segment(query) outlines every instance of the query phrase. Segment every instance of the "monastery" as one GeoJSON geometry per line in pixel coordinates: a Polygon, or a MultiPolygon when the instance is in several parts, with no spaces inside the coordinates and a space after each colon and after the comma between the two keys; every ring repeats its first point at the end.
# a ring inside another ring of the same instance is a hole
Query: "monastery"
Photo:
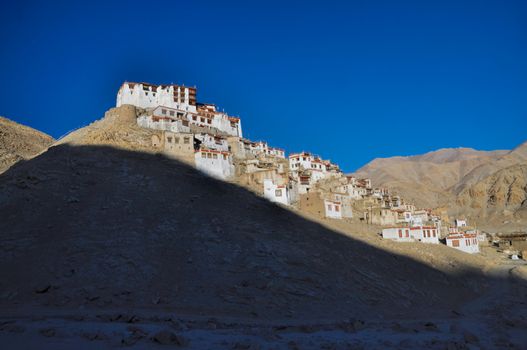
{"type": "MultiPolygon", "coordinates": [[[[159,85],[125,82],[120,88],[117,94],[116,106],[131,105],[136,106],[138,126],[157,131],[152,137],[152,146],[161,153],[191,165],[207,175],[223,180],[237,183],[278,204],[293,207],[310,214],[329,219],[348,220],[387,227],[382,230],[382,238],[401,242],[410,241],[437,244],[444,238],[447,245],[469,252],[476,252],[468,233],[448,232],[442,225],[444,216],[426,209],[419,209],[399,196],[391,193],[386,189],[373,187],[370,179],[362,179],[343,174],[338,165],[309,152],[292,153],[287,156],[283,149],[269,146],[266,141],[252,141],[243,137],[240,119],[219,111],[214,104],[197,102],[197,88],[178,85],[159,85]],[[464,235],[462,239],[456,235],[464,235]]],[[[467,224],[460,219],[459,226],[467,224]]]]}

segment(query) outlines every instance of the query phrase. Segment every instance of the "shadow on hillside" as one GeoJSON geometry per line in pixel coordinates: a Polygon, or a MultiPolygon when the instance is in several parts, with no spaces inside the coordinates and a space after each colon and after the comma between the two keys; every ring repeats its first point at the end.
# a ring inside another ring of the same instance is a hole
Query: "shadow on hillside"
{"type": "Polygon", "coordinates": [[[38,307],[69,308],[90,307],[108,310],[122,308],[168,310],[201,315],[225,315],[264,319],[304,319],[370,317],[450,316],[461,304],[497,281],[486,280],[478,271],[468,270],[447,274],[407,257],[391,253],[333,231],[268,201],[243,188],[207,177],[188,165],[159,155],[120,150],[111,147],[59,145],[51,148],[39,157],[16,165],[0,176],[0,232],[3,248],[0,252],[0,270],[3,277],[0,286],[0,306],[31,309],[38,307]]]}

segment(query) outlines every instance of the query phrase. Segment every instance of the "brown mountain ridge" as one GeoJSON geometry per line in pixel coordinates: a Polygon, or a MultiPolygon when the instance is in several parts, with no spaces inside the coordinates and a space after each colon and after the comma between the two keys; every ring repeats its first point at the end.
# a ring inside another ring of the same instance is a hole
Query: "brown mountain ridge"
{"type": "Polygon", "coordinates": [[[480,151],[469,148],[458,148],[442,149],[417,156],[382,158],[376,159],[359,169],[355,174],[361,177],[369,177],[377,186],[386,187],[419,206],[431,208],[440,207],[448,207],[451,214],[467,216],[481,222],[491,221],[495,224],[522,219],[527,191],[525,187],[526,175],[524,170],[527,165],[527,141],[512,150],[480,151]]]}

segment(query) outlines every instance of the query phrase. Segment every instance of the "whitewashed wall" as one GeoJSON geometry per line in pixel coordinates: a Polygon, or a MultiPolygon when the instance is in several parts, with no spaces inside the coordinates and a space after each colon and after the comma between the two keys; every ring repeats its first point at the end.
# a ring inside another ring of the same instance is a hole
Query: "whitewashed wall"
{"type": "Polygon", "coordinates": [[[290,203],[289,201],[288,190],[286,186],[279,186],[273,183],[273,181],[269,179],[265,179],[263,184],[264,188],[264,197],[271,201],[271,202],[275,202],[280,203],[285,205],[289,205],[290,203]]]}
{"type": "Polygon", "coordinates": [[[382,230],[382,237],[385,239],[389,239],[397,241],[406,242],[412,241],[414,240],[412,236],[410,234],[410,229],[407,227],[394,227],[390,228],[386,228],[382,230]]]}
{"type": "Polygon", "coordinates": [[[340,203],[337,203],[332,201],[324,200],[325,214],[326,217],[331,218],[338,219],[342,219],[342,207],[340,203]],[[338,211],[337,209],[338,206],[338,211]]]}
{"type": "Polygon", "coordinates": [[[475,237],[467,237],[463,234],[456,234],[447,236],[446,241],[447,246],[460,250],[464,252],[472,254],[479,253],[479,240],[475,237]],[[454,242],[456,239],[459,243],[459,247],[454,247],[454,242]]]}
{"type": "Polygon", "coordinates": [[[208,152],[202,150],[195,153],[195,160],[196,168],[209,176],[224,180],[231,179],[234,175],[235,171],[231,156],[227,156],[224,158],[222,153],[218,153],[208,152]],[[205,155],[212,154],[217,154],[217,158],[213,158],[213,155],[210,159],[208,156],[203,157],[204,153],[205,155]]]}
{"type": "Polygon", "coordinates": [[[174,102],[174,86],[167,86],[167,88],[147,86],[145,91],[143,84],[139,83],[135,83],[131,89],[130,84],[124,83],[118,91],[116,105],[118,107],[125,104],[133,105],[142,108],[154,108],[158,106],[164,106],[172,108],[196,113],[196,106],[189,104],[189,89],[186,87],[176,87],[176,89],[183,92],[183,99],[174,102]]]}

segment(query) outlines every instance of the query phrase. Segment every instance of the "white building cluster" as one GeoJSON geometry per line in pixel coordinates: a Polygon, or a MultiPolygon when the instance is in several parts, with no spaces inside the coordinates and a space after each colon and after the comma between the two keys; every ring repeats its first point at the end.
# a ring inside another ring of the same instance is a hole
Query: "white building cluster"
{"type": "MultiPolygon", "coordinates": [[[[431,226],[427,226],[413,225],[411,220],[408,225],[400,225],[383,229],[381,234],[384,239],[388,239],[400,242],[418,242],[440,244],[441,233],[437,225],[431,226]]],[[[448,246],[470,254],[479,253],[479,244],[482,240],[479,231],[468,226],[465,220],[456,219],[453,226],[449,228],[449,232],[444,238],[444,243],[448,246]]]]}
{"type": "Polygon", "coordinates": [[[294,206],[305,212],[332,219],[347,219],[391,227],[386,232],[386,238],[398,240],[414,240],[437,244],[442,229],[440,217],[427,210],[419,210],[396,195],[391,195],[387,189],[373,187],[370,180],[343,174],[338,165],[308,152],[292,153],[287,158],[284,149],[272,147],[263,141],[251,141],[243,137],[240,119],[219,111],[215,105],[197,102],[196,88],[177,85],[156,85],[145,83],[127,83],[122,84],[117,95],[117,107],[127,104],[137,106],[137,125],[159,131],[152,138],[152,145],[167,155],[189,163],[208,175],[224,180],[231,180],[255,191],[271,201],[284,205],[294,206]]]}
{"type": "Polygon", "coordinates": [[[198,103],[196,99],[196,88],[174,85],[155,85],[144,83],[124,83],[118,91],[116,106],[130,104],[145,110],[138,118],[138,124],[144,127],[175,132],[204,132],[214,134],[221,134],[225,136],[235,136],[242,137],[240,118],[230,116],[217,110],[215,105],[198,103]]]}

